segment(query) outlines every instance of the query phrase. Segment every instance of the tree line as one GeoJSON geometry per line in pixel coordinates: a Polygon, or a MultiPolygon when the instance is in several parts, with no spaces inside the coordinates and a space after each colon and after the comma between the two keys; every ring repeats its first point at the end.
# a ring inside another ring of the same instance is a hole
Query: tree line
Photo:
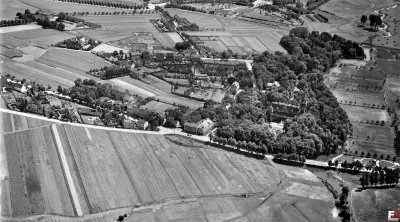
{"type": "Polygon", "coordinates": [[[35,21],[35,17],[34,16],[30,11],[29,9],[26,9],[24,13],[19,12],[15,14],[17,18],[13,20],[1,20],[0,23],[0,27],[11,26],[21,25],[30,23],[35,21]]]}
{"type": "Polygon", "coordinates": [[[376,168],[371,172],[367,172],[363,173],[360,179],[360,182],[363,188],[368,187],[372,187],[372,186],[376,187],[379,183],[381,186],[385,184],[386,185],[393,185],[398,184],[399,180],[400,171],[399,168],[393,169],[388,168],[384,167],[386,168],[376,168]]]}
{"type": "MultiPolygon", "coordinates": [[[[63,2],[67,2],[81,4],[85,4],[101,6],[118,8],[127,9],[139,9],[145,7],[141,5],[137,5],[127,4],[113,2],[101,1],[83,0],[57,0],[63,2]]],[[[146,6],[149,1],[150,0],[148,0],[144,0],[146,6]]]]}

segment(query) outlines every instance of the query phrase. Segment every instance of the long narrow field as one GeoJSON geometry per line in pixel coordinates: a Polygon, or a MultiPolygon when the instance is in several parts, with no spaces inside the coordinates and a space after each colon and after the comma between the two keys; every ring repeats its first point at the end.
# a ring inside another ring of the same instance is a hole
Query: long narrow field
{"type": "Polygon", "coordinates": [[[96,68],[98,69],[107,66],[113,65],[109,62],[89,52],[71,50],[63,49],[56,49],[52,48],[44,53],[44,54],[35,61],[52,67],[62,69],[74,73],[80,74],[84,74],[91,69],[96,68]]]}
{"type": "Polygon", "coordinates": [[[37,29],[34,29],[8,33],[6,34],[15,38],[23,40],[26,42],[36,44],[38,45],[49,46],[52,44],[68,39],[75,37],[75,36],[70,34],[53,29],[46,29],[41,28],[37,29]]]}
{"type": "Polygon", "coordinates": [[[116,8],[103,7],[91,5],[76,4],[64,2],[55,1],[47,0],[17,0],[25,5],[37,8],[39,9],[48,10],[55,13],[64,12],[72,13],[75,12],[91,12],[89,13],[98,12],[106,12],[123,11],[127,11],[127,10],[116,8]]]}
{"type": "Polygon", "coordinates": [[[23,62],[15,62],[4,62],[0,64],[0,67],[3,73],[9,74],[16,77],[20,79],[25,79],[30,82],[35,82],[46,86],[50,85],[54,89],[60,85],[64,87],[70,87],[74,85],[74,81],[78,78],[84,79],[87,78],[91,78],[96,80],[96,78],[86,74],[78,74],[66,71],[40,63],[36,61],[23,62]]]}
{"type": "Polygon", "coordinates": [[[103,26],[107,30],[111,30],[122,31],[128,35],[134,32],[159,32],[150,21],[150,19],[156,19],[160,18],[160,14],[144,14],[140,15],[112,15],[114,16],[106,15],[98,15],[79,17],[89,22],[95,23],[103,26]]]}

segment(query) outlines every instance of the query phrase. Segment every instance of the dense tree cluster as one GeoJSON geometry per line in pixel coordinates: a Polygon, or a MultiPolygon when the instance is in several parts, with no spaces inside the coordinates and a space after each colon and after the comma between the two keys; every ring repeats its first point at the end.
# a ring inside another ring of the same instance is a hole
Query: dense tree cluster
{"type": "Polygon", "coordinates": [[[278,153],[274,155],[273,161],[279,163],[292,165],[299,166],[304,166],[306,159],[304,155],[299,155],[295,153],[289,154],[283,153],[278,153]]]}
{"type": "Polygon", "coordinates": [[[86,73],[93,75],[102,79],[108,79],[120,77],[130,75],[131,71],[129,67],[111,66],[113,67],[104,67],[99,70],[97,69],[93,69],[86,73]]]}
{"type": "Polygon", "coordinates": [[[296,2],[296,0],[273,0],[272,3],[273,1],[273,5],[281,5],[292,4],[296,2]]]}
{"type": "Polygon", "coordinates": [[[306,5],[308,10],[311,11],[328,2],[330,0],[309,0],[306,5]]]}
{"type": "Polygon", "coordinates": [[[368,187],[377,186],[378,182],[381,186],[384,184],[389,185],[393,185],[398,184],[400,173],[400,172],[399,168],[394,169],[390,169],[385,167],[386,168],[376,168],[371,172],[365,172],[360,179],[360,184],[361,182],[362,187],[368,187]]]}
{"type": "Polygon", "coordinates": [[[370,25],[372,30],[372,27],[376,28],[374,29],[377,30],[377,27],[382,25],[383,23],[382,19],[380,15],[372,14],[369,17],[370,25]]]}
{"type": "Polygon", "coordinates": [[[309,32],[304,28],[296,28],[290,32],[290,36],[284,36],[281,41],[283,46],[290,54],[264,52],[259,56],[255,57],[252,71],[244,70],[236,71],[234,77],[228,77],[228,83],[238,81],[242,90],[236,97],[236,101],[229,98],[224,99],[224,104],[205,107],[195,110],[193,114],[198,114],[205,118],[209,118],[215,121],[218,127],[216,136],[228,139],[232,137],[237,141],[252,142],[259,146],[265,145],[269,153],[283,153],[290,154],[294,153],[310,158],[323,154],[328,154],[336,152],[339,146],[343,145],[352,129],[346,113],[339,105],[336,99],[323,82],[323,72],[329,70],[340,57],[352,57],[348,55],[349,51],[355,51],[356,57],[364,57],[363,51],[359,45],[336,36],[332,36],[327,33],[309,32]],[[283,132],[279,134],[266,123],[275,119],[277,114],[273,109],[272,102],[279,102],[302,107],[300,112],[289,118],[285,117],[283,132]],[[280,88],[270,88],[269,84],[277,80],[280,84],[280,88]],[[230,109],[226,109],[226,103],[231,103],[230,109]]]}
{"type": "Polygon", "coordinates": [[[342,217],[342,221],[346,222],[350,222],[351,220],[352,214],[348,205],[348,198],[350,190],[348,187],[344,186],[342,189],[342,194],[341,192],[340,198],[335,204],[340,210],[339,216],[342,217]]]}
{"type": "Polygon", "coordinates": [[[212,137],[210,139],[214,142],[220,144],[224,146],[228,145],[235,149],[245,150],[246,151],[250,153],[254,153],[262,155],[265,155],[267,151],[265,145],[259,145],[253,142],[239,141],[238,141],[232,137],[228,138],[229,139],[225,138],[216,136],[210,136],[212,137]]]}
{"type": "Polygon", "coordinates": [[[49,28],[56,29],[64,32],[65,26],[63,23],[54,21],[50,21],[48,17],[47,17],[43,19],[40,18],[36,19],[37,24],[42,26],[44,28],[49,28]]]}
{"type": "Polygon", "coordinates": [[[178,42],[175,44],[175,48],[178,50],[185,50],[191,46],[190,42],[189,41],[185,41],[183,42],[178,42]]]}
{"type": "Polygon", "coordinates": [[[16,15],[17,19],[13,20],[1,20],[0,23],[0,27],[9,26],[21,25],[33,22],[35,19],[34,15],[32,14],[31,13],[29,9],[26,9],[24,13],[18,12],[16,15]]]}
{"type": "Polygon", "coordinates": [[[89,51],[91,50],[102,43],[101,41],[95,40],[90,38],[87,40],[86,40],[88,37],[79,36],[81,37],[76,37],[71,39],[67,39],[55,44],[55,46],[60,47],[64,47],[68,49],[78,50],[82,50],[89,51]],[[82,38],[86,38],[85,39],[85,41],[81,41],[82,38]]]}

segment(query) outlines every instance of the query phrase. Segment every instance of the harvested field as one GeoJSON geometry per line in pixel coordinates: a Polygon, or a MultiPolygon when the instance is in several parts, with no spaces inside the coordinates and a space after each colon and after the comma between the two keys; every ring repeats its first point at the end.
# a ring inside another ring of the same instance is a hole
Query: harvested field
{"type": "Polygon", "coordinates": [[[194,109],[203,106],[203,102],[201,102],[189,99],[168,93],[153,86],[147,84],[141,81],[127,77],[121,77],[110,80],[106,80],[109,82],[120,86],[127,89],[132,93],[140,95],[144,97],[151,97],[153,96],[163,102],[180,104],[194,109]]]}
{"type": "Polygon", "coordinates": [[[84,74],[91,69],[97,69],[101,68],[105,66],[111,66],[111,63],[89,52],[71,50],[63,49],[58,49],[52,48],[47,51],[40,57],[36,61],[43,64],[68,71],[74,73],[80,74],[84,74]]]}
{"type": "Polygon", "coordinates": [[[58,14],[60,12],[66,12],[70,13],[77,12],[87,12],[91,13],[98,12],[106,12],[123,11],[127,11],[126,9],[103,7],[91,5],[78,4],[63,2],[47,0],[17,0],[22,3],[27,7],[29,6],[34,7],[40,9],[47,10],[58,14]]]}
{"type": "Polygon", "coordinates": [[[95,23],[100,25],[107,30],[117,31],[119,34],[123,33],[127,35],[138,32],[153,32],[158,33],[158,31],[150,21],[150,19],[156,19],[160,18],[160,14],[145,14],[141,15],[115,15],[111,16],[107,15],[98,15],[79,17],[78,18],[84,19],[89,22],[95,23]]]}
{"type": "Polygon", "coordinates": [[[167,109],[175,107],[175,106],[165,103],[155,101],[151,101],[146,104],[140,107],[145,109],[156,110],[162,112],[163,112],[167,109]]]}
{"type": "Polygon", "coordinates": [[[356,106],[353,106],[341,104],[340,106],[347,112],[350,121],[354,122],[379,121],[379,122],[383,121],[387,124],[389,125],[392,123],[388,114],[385,110],[368,108],[356,106]]]}

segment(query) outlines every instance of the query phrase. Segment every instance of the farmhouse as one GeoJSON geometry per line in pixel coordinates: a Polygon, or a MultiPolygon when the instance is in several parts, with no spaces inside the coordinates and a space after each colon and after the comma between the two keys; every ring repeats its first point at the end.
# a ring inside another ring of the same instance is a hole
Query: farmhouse
{"type": "Polygon", "coordinates": [[[132,129],[145,130],[148,128],[148,122],[143,120],[130,118],[130,117],[125,116],[122,122],[124,128],[128,129],[132,129]]]}
{"type": "Polygon", "coordinates": [[[214,122],[207,118],[207,119],[200,120],[200,121],[195,123],[193,122],[186,122],[184,125],[184,131],[188,132],[189,133],[200,135],[205,135],[211,131],[211,130],[214,126],[215,125],[214,122]]]}
{"type": "Polygon", "coordinates": [[[25,85],[18,83],[9,82],[10,86],[13,86],[9,88],[11,88],[22,93],[26,93],[27,91],[27,87],[25,85]]]}
{"type": "Polygon", "coordinates": [[[61,100],[55,97],[50,96],[47,98],[50,104],[50,106],[53,106],[61,108],[62,106],[61,100]]]}
{"type": "Polygon", "coordinates": [[[267,83],[267,84],[266,88],[271,90],[274,89],[279,88],[281,85],[280,86],[279,82],[275,81],[272,83],[267,83]]]}

